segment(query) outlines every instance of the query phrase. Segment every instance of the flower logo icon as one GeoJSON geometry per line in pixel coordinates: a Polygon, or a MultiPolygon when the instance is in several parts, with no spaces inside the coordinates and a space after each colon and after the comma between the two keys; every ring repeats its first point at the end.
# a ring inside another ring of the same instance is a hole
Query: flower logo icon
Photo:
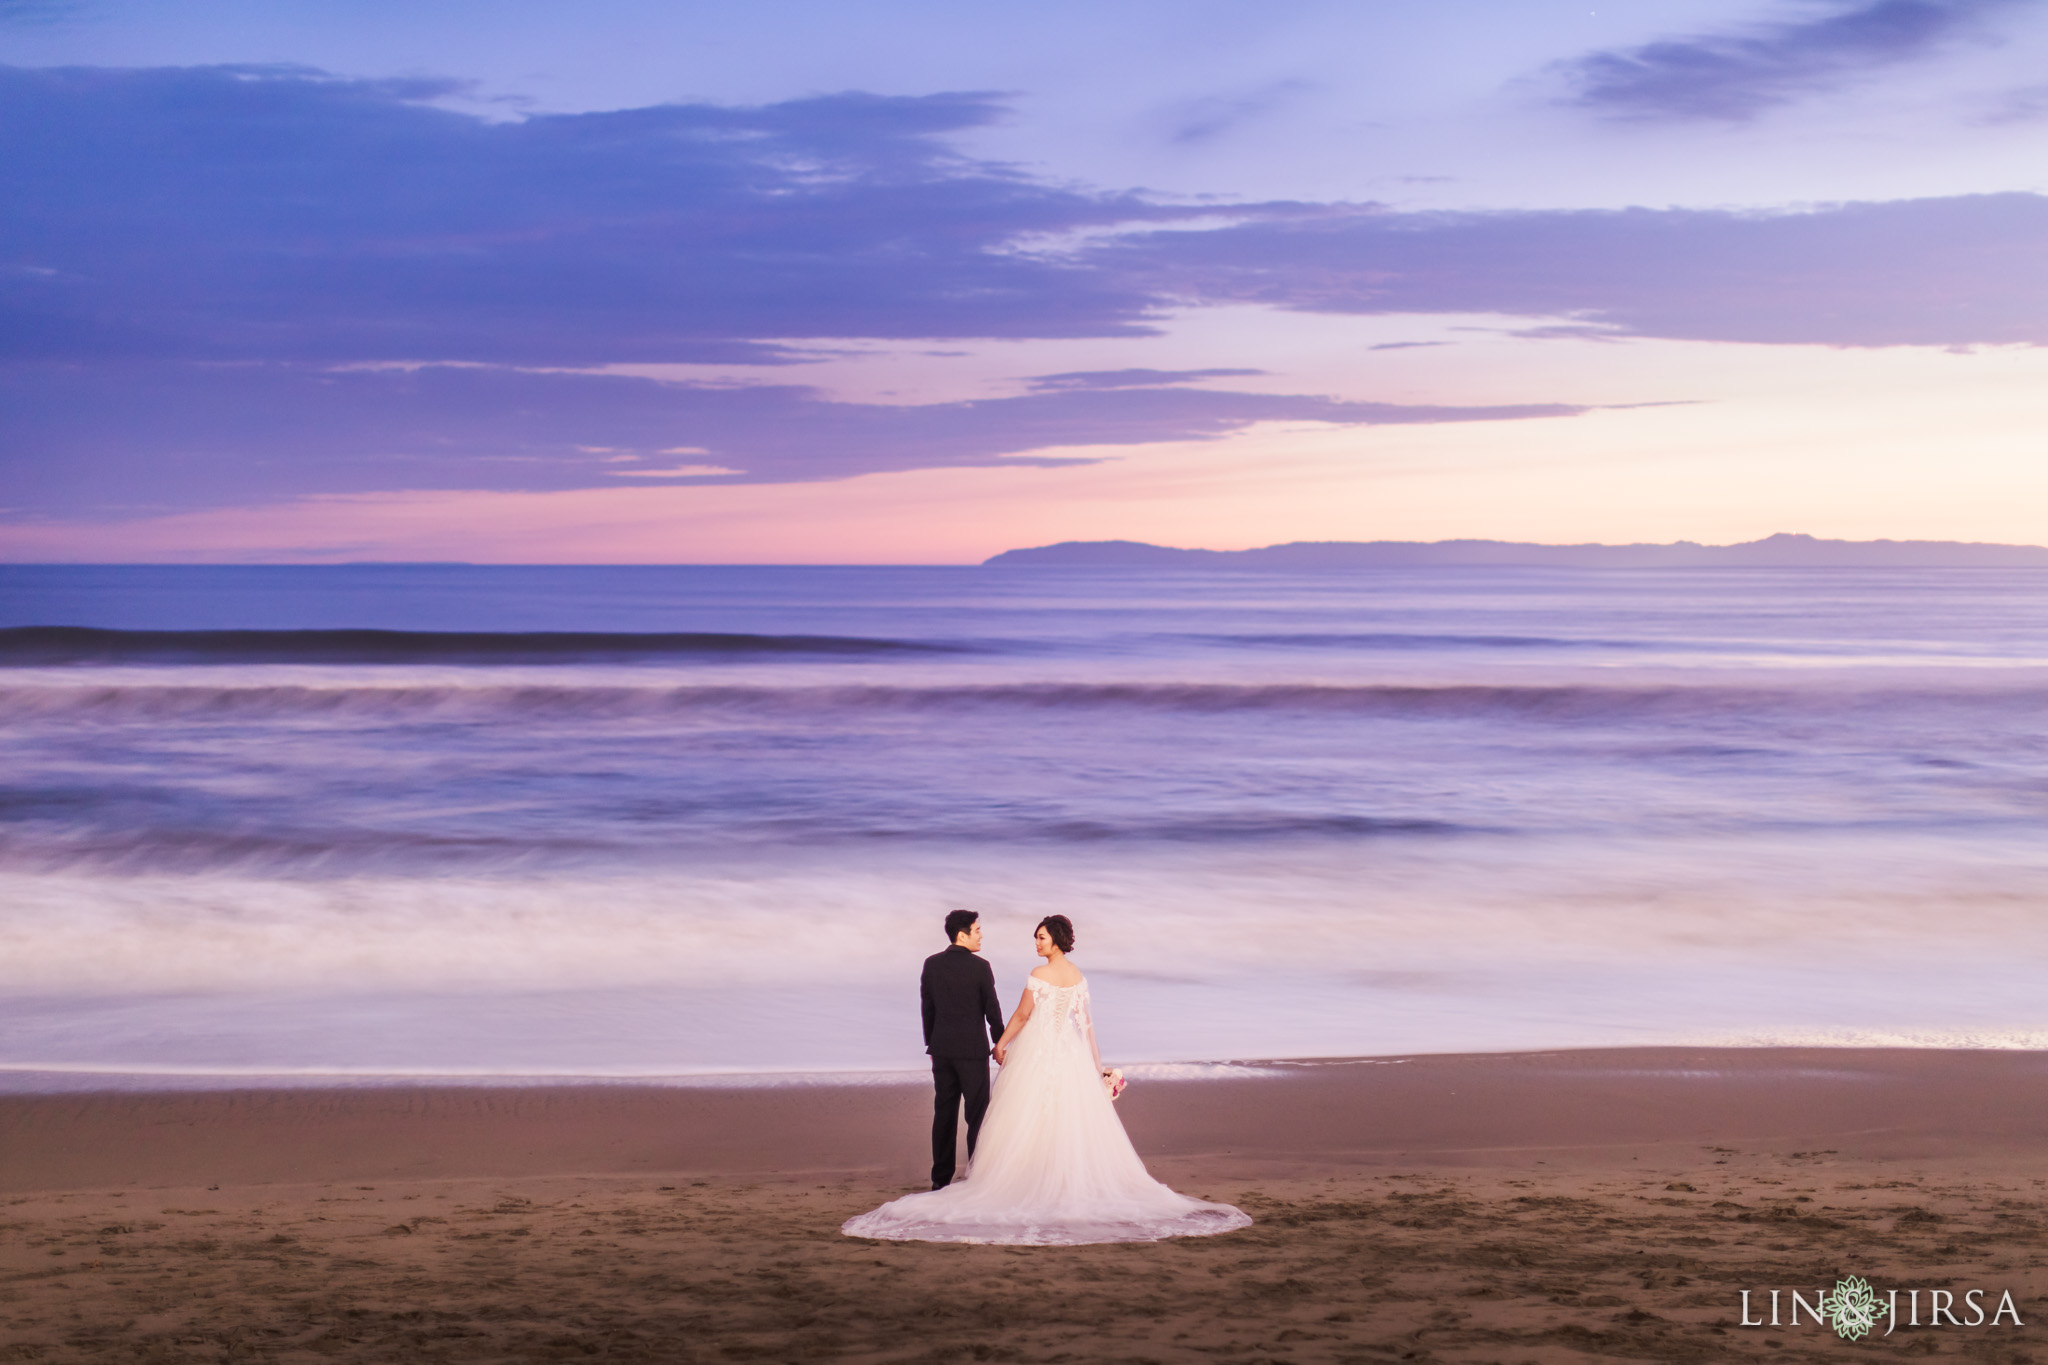
{"type": "Polygon", "coordinates": [[[1853,1341],[1859,1340],[1871,1330],[1884,1311],[1872,1286],[1859,1275],[1839,1279],[1832,1292],[1821,1295],[1820,1307],[1839,1337],[1853,1341]]]}

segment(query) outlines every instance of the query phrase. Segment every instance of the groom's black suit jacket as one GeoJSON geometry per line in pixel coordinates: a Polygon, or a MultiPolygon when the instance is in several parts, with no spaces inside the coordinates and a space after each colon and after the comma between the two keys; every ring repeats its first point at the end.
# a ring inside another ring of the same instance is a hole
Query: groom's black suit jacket
{"type": "Polygon", "coordinates": [[[935,1057],[986,1058],[1005,1028],[989,963],[968,949],[956,944],[924,960],[920,990],[926,1051],[935,1057]]]}

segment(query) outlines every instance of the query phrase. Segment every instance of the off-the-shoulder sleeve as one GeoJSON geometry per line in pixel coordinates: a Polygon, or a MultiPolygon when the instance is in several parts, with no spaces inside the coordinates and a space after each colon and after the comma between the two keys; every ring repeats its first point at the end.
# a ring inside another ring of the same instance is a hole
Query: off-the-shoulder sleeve
{"type": "Polygon", "coordinates": [[[1092,1016],[1089,1005],[1089,989],[1084,981],[1076,997],[1075,1008],[1075,1018],[1087,1043],[1097,1071],[1102,1069],[1100,1053],[1092,1023],[1092,1016]]]}

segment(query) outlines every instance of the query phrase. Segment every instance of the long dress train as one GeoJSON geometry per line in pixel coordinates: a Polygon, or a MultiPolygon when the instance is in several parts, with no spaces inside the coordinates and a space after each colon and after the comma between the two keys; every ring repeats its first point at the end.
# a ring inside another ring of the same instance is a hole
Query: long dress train
{"type": "Polygon", "coordinates": [[[906,1195],[841,1225],[847,1235],[885,1239],[1035,1245],[1075,1245],[1221,1233],[1248,1226],[1252,1219],[1234,1207],[1184,1197],[1151,1177],[1129,1140],[1103,1084],[1090,1013],[1087,982],[1060,988],[1032,976],[1033,1012],[1014,1040],[998,1075],[967,1176],[943,1189],[906,1195]]]}

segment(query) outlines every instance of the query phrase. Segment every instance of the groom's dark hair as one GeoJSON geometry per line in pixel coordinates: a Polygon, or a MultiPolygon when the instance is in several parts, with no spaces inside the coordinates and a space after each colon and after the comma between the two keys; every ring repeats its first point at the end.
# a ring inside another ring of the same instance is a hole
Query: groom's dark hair
{"type": "Polygon", "coordinates": [[[954,942],[958,935],[970,931],[978,920],[978,912],[964,909],[957,909],[948,913],[945,920],[945,930],[949,944],[954,942]]]}

